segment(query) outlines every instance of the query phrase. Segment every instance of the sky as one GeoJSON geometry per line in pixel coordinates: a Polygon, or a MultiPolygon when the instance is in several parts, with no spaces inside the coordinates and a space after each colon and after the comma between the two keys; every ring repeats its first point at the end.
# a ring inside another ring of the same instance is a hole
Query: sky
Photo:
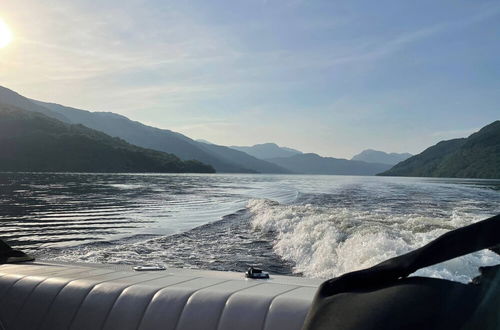
{"type": "Polygon", "coordinates": [[[249,145],[268,142],[326,156],[349,158],[367,148],[393,152],[418,153],[441,140],[466,136],[500,117],[500,1],[466,0],[375,1],[235,0],[228,1],[210,0],[190,1],[146,0],[97,1],[81,0],[0,0],[0,17],[12,30],[13,42],[0,50],[0,84],[28,97],[93,111],[111,111],[152,126],[174,130],[195,139],[203,139],[222,145],[249,145]]]}

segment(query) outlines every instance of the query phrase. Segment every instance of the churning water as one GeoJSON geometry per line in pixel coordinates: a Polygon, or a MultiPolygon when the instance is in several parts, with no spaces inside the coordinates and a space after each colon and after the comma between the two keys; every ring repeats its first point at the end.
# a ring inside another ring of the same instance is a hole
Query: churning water
{"type": "MultiPolygon", "coordinates": [[[[0,236],[15,246],[27,250],[41,259],[82,262],[142,264],[160,263],[169,266],[242,271],[249,265],[257,265],[273,273],[301,275],[311,277],[330,277],[369,266],[419,247],[445,232],[500,213],[500,181],[488,180],[325,176],[248,175],[71,174],[4,173],[0,175],[0,236]]],[[[465,282],[477,273],[477,266],[500,263],[500,256],[487,250],[419,271],[420,275],[447,278],[465,282]]]]}

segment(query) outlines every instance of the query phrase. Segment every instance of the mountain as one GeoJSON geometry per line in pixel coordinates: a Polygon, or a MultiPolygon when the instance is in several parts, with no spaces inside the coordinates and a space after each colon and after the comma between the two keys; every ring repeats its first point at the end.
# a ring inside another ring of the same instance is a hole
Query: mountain
{"type": "Polygon", "coordinates": [[[193,140],[179,133],[164,129],[160,129],[145,125],[139,122],[133,121],[124,116],[109,112],[92,112],[64,106],[57,104],[38,101],[27,98],[13,91],[2,87],[0,91],[0,102],[16,106],[28,110],[42,113],[50,117],[72,124],[81,124],[85,126],[105,133],[113,137],[119,137],[127,142],[141,147],[173,154],[183,160],[189,160],[193,159],[213,166],[218,172],[235,173],[264,173],[266,168],[273,168],[272,173],[286,173],[285,169],[280,170],[277,166],[254,158],[250,161],[247,154],[240,152],[235,154],[233,149],[221,146],[216,153],[212,153],[204,144],[193,140]]]}
{"type": "Polygon", "coordinates": [[[88,128],[82,125],[71,125],[37,112],[28,111],[11,105],[0,104],[0,167],[0,171],[71,172],[159,172],[164,173],[191,172],[214,173],[214,168],[196,161],[182,161],[173,155],[134,146],[118,138],[113,138],[103,133],[88,128]]]}
{"type": "Polygon", "coordinates": [[[355,160],[374,163],[380,163],[385,164],[394,165],[411,157],[413,155],[409,153],[386,153],[386,152],[369,149],[367,149],[358,154],[354,156],[351,160],[355,160]]]}
{"type": "Polygon", "coordinates": [[[81,124],[93,129],[98,130],[114,137],[119,137],[130,143],[141,147],[174,154],[184,160],[194,159],[211,165],[219,172],[225,172],[236,173],[240,172],[247,173],[257,172],[257,171],[225,161],[216,156],[211,154],[203,149],[197,142],[179,133],[164,129],[160,129],[145,125],[139,122],[131,120],[124,116],[109,112],[92,112],[55,104],[32,100],[37,104],[41,105],[65,116],[73,123],[81,124]]]}
{"type": "Polygon", "coordinates": [[[194,141],[206,144],[215,144],[211,142],[203,139],[197,139],[194,141]]]}
{"type": "Polygon", "coordinates": [[[481,178],[500,179],[500,121],[495,121],[467,138],[462,138],[445,141],[442,141],[418,154],[398,164],[389,170],[380,174],[386,176],[414,176],[437,177],[481,178]]]}
{"type": "Polygon", "coordinates": [[[284,147],[280,147],[274,143],[266,143],[264,144],[257,144],[253,146],[231,146],[230,148],[246,153],[254,157],[265,160],[273,158],[289,157],[298,154],[302,154],[302,152],[291,148],[284,147]]]}
{"type": "Polygon", "coordinates": [[[70,122],[68,118],[61,114],[51,110],[47,108],[37,104],[31,101],[27,98],[11,90],[4,87],[0,86],[0,103],[10,105],[30,111],[38,112],[67,123],[70,122]]]}
{"type": "Polygon", "coordinates": [[[387,164],[369,163],[361,161],[323,157],[313,153],[308,153],[304,154],[300,154],[289,157],[275,158],[268,160],[295,173],[308,174],[323,174],[346,175],[373,175],[388,170],[391,166],[387,164]]]}
{"type": "Polygon", "coordinates": [[[215,155],[219,158],[229,162],[229,161],[239,166],[254,169],[259,173],[282,174],[287,174],[292,172],[278,165],[271,162],[256,158],[248,154],[228,147],[212,144],[201,143],[201,147],[208,152],[213,155],[215,155]]]}
{"type": "Polygon", "coordinates": [[[103,132],[112,136],[119,137],[132,144],[147,148],[174,154],[184,160],[194,159],[211,165],[219,172],[234,173],[286,173],[286,170],[279,168],[275,165],[252,157],[242,152],[237,152],[227,147],[213,145],[195,141],[179,133],[164,129],[160,129],[145,125],[139,122],[133,121],[124,116],[108,112],[92,112],[63,106],[56,104],[34,101],[36,103],[52,110],[65,116],[74,123],[78,123],[103,132]]]}

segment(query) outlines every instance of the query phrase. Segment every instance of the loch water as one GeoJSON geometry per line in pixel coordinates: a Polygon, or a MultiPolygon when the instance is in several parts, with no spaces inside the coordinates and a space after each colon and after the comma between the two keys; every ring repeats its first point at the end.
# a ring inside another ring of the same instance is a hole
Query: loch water
{"type": "MultiPolygon", "coordinates": [[[[366,267],[421,246],[445,232],[500,213],[500,180],[342,176],[221,174],[210,175],[180,174],[0,173],[0,237],[43,260],[141,265],[158,263],[173,267],[242,271],[250,265],[259,266],[273,273],[325,278],[366,267]]],[[[483,251],[422,270],[418,274],[466,282],[476,274],[480,265],[500,264],[500,256],[488,251],[483,251]]]]}

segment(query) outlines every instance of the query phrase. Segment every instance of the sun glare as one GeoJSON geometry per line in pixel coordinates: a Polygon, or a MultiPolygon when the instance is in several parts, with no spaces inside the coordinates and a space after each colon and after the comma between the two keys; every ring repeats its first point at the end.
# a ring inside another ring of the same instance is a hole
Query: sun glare
{"type": "Polygon", "coordinates": [[[1,19],[0,20],[0,48],[3,48],[7,46],[12,40],[12,34],[7,24],[1,19]]]}

